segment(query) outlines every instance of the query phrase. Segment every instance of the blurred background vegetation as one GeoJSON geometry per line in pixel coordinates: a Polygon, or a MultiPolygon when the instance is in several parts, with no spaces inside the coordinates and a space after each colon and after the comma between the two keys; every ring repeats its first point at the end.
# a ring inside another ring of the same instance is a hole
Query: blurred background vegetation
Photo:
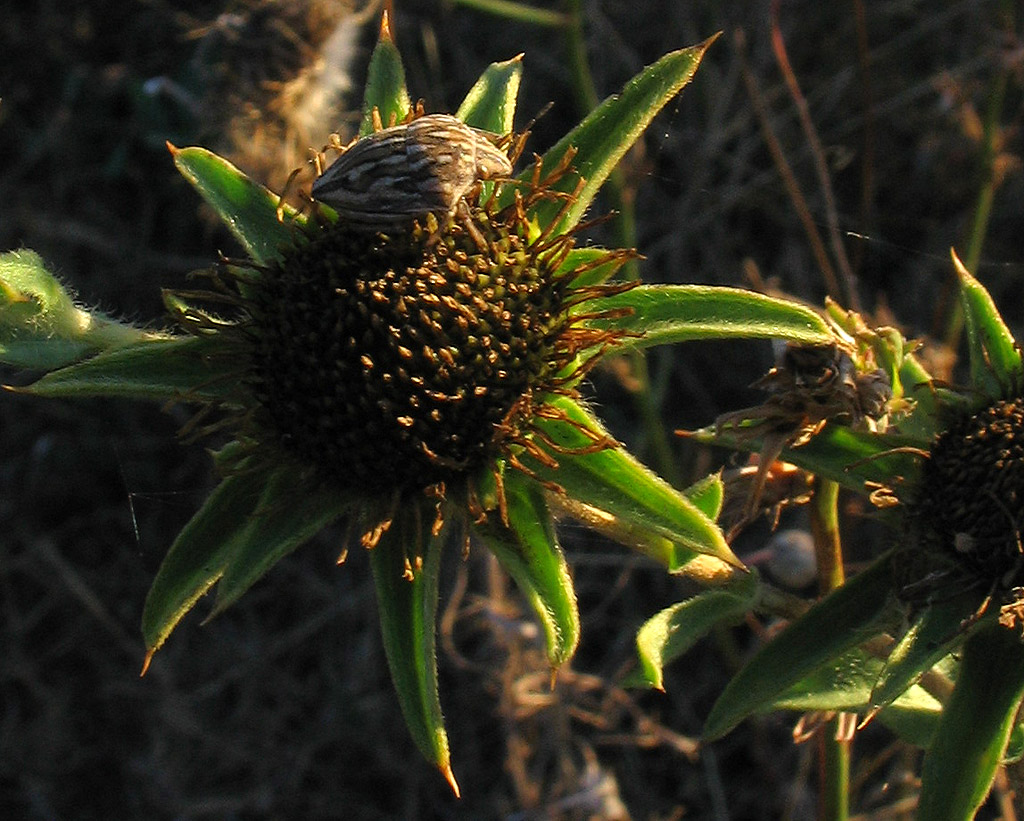
{"type": "MultiPolygon", "coordinates": [[[[695,741],[713,698],[767,625],[751,623],[718,635],[669,671],[667,695],[622,689],[638,625],[687,591],[685,583],[568,522],[562,530],[585,622],[581,651],[551,691],[539,635],[514,590],[480,551],[450,563],[442,624],[441,688],[462,800],[419,758],[404,727],[387,675],[365,555],[334,567],[342,534],[328,533],[283,562],[237,606],[206,626],[190,616],[141,680],[140,612],[148,585],[169,543],[211,488],[210,461],[201,446],[181,447],[174,438],[188,411],[105,401],[66,404],[4,394],[0,410],[0,817],[15,819],[391,818],[418,819],[814,818],[814,744],[791,744],[792,716],[765,716],[697,754],[695,741]]],[[[817,304],[849,271],[864,309],[916,336],[951,341],[949,246],[968,252],[1019,339],[1024,329],[1024,187],[1020,170],[1024,52],[1019,8],[1000,0],[819,3],[599,0],[565,3],[563,11],[581,14],[582,28],[511,21],[447,0],[398,0],[393,26],[412,90],[432,112],[453,110],[486,64],[526,52],[520,123],[555,104],[537,123],[529,149],[542,151],[581,118],[590,98],[574,66],[581,30],[594,91],[602,98],[662,54],[723,31],[689,88],[658,119],[625,162],[621,196],[603,203],[633,211],[644,279],[775,288],[817,304]]],[[[155,0],[45,1],[6,8],[0,31],[0,249],[33,248],[88,305],[160,326],[159,288],[182,286],[187,273],[238,249],[174,170],[164,143],[207,145],[274,189],[334,130],[350,136],[358,120],[361,81],[381,10],[326,0],[179,2],[155,0]]],[[[594,395],[615,434],[675,482],[685,485],[721,465],[726,456],[697,449],[671,435],[758,399],[747,386],[773,362],[767,343],[676,346],[641,360],[612,360],[593,376],[594,395]]],[[[853,804],[867,813],[891,803],[916,754],[871,727],[857,739],[853,804]]],[[[869,556],[889,540],[853,502],[845,511],[856,555],[869,556]]],[[[735,547],[742,556],[765,547],[768,528],[748,530],[735,547]]],[[[593,239],[613,244],[619,228],[606,224],[593,239]]],[[[782,524],[801,526],[799,511],[782,524]]]]}

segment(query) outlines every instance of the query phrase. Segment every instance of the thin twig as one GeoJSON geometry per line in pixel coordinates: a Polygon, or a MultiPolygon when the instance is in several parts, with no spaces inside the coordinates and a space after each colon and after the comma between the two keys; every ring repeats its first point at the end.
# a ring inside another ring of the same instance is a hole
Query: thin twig
{"type": "MultiPolygon", "coordinates": [[[[858,78],[863,102],[863,116],[861,176],[861,199],[859,221],[862,231],[871,230],[872,218],[874,207],[875,175],[874,159],[875,145],[875,124],[874,99],[871,79],[868,32],[864,0],[853,0],[854,13],[857,41],[858,78]]],[[[855,248],[852,266],[855,273],[860,271],[866,246],[864,243],[858,243],[855,248]]]]}
{"type": "Polygon", "coordinates": [[[842,289],[841,297],[845,304],[854,310],[859,310],[859,302],[855,279],[841,238],[837,212],[824,150],[811,117],[808,105],[800,89],[799,84],[790,64],[778,20],[780,0],[773,0],[771,7],[771,40],[776,59],[798,114],[801,125],[809,145],[824,202],[826,221],[832,250],[840,273],[842,289]]]}
{"type": "Polygon", "coordinates": [[[741,29],[736,31],[735,44],[740,61],[743,81],[766,143],[809,242],[811,251],[822,274],[828,294],[838,300],[842,297],[834,269],[795,175],[785,156],[781,144],[773,130],[764,100],[754,76],[746,62],[745,53],[745,36],[741,29]]]}

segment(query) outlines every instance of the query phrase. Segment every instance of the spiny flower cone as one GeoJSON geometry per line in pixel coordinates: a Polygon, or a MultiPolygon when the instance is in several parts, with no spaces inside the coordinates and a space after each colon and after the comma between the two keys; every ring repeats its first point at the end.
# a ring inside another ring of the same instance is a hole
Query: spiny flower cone
{"type": "Polygon", "coordinates": [[[947,573],[936,576],[935,585],[948,592],[951,585],[1003,593],[1019,586],[1024,578],[1024,550],[1020,531],[1024,514],[1024,399],[1017,397],[997,401],[971,415],[963,415],[937,436],[922,467],[922,474],[915,498],[908,504],[909,542],[906,549],[921,553],[918,558],[946,565],[947,573]]]}
{"type": "Polygon", "coordinates": [[[562,252],[573,244],[566,236],[552,249],[526,238],[527,227],[514,207],[506,217],[478,207],[461,219],[449,214],[439,225],[433,218],[404,235],[368,238],[340,227],[326,231],[285,259],[259,295],[254,374],[260,401],[285,443],[307,458],[317,458],[341,484],[374,488],[449,481],[496,455],[503,441],[518,437],[541,394],[565,383],[557,377],[572,361],[575,346],[566,309],[572,278],[556,274],[562,252]]]}
{"type": "MultiPolygon", "coordinates": [[[[560,270],[575,241],[573,230],[550,238],[537,232],[526,213],[542,200],[559,200],[570,206],[574,199],[551,188],[572,169],[567,161],[545,177],[538,172],[512,204],[499,209],[493,196],[462,202],[458,213],[426,216],[379,232],[341,221],[312,221],[256,281],[239,268],[224,265],[215,278],[221,292],[190,292],[187,297],[212,300],[226,296],[244,316],[230,331],[240,361],[248,364],[240,379],[253,393],[257,410],[248,409],[235,420],[239,436],[317,470],[322,479],[359,494],[392,496],[430,488],[432,496],[444,496],[446,486],[461,485],[500,456],[526,471],[517,454],[524,451],[552,465],[554,458],[533,441],[531,423],[551,393],[574,395],[573,387],[591,365],[625,333],[587,327],[585,320],[608,319],[622,313],[612,310],[571,317],[569,310],[581,302],[627,291],[636,283],[575,285],[579,270],[560,270]]],[[[207,315],[183,301],[176,317],[189,330],[204,326],[207,315]]],[[[595,263],[619,267],[629,255],[609,252],[595,263]]],[[[592,447],[612,446],[610,438],[591,436],[592,447]]]]}

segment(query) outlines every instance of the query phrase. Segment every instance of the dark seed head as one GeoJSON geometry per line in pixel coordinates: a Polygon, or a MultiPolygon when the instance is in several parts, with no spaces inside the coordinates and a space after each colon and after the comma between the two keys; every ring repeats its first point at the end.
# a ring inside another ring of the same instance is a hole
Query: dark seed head
{"type": "Polygon", "coordinates": [[[997,402],[954,424],[937,438],[924,465],[918,498],[911,506],[910,516],[918,543],[925,551],[944,558],[948,564],[960,568],[964,576],[1004,590],[1020,584],[1024,578],[1021,529],[1024,524],[1024,399],[1019,397],[997,402]]]}
{"type": "Polygon", "coordinates": [[[387,235],[346,228],[344,222],[316,231],[292,248],[251,293],[252,339],[250,382],[262,410],[259,425],[284,448],[341,485],[358,490],[421,488],[455,479],[493,459],[531,413],[535,394],[543,392],[573,356],[560,339],[569,322],[564,305],[569,284],[555,273],[550,247],[544,254],[528,242],[526,221],[512,209],[500,214],[474,204],[469,213],[426,218],[425,225],[387,235]]]}

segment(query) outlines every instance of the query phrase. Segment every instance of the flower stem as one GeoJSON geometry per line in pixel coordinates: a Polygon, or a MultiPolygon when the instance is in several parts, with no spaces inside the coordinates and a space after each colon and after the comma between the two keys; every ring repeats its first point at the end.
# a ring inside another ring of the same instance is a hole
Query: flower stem
{"type": "MultiPolygon", "coordinates": [[[[841,586],[845,580],[838,520],[838,504],[839,484],[832,480],[816,477],[814,484],[814,494],[811,506],[811,525],[817,559],[820,591],[825,595],[841,586]]],[[[849,718],[840,713],[827,724],[822,740],[822,818],[831,821],[845,821],[849,816],[849,794],[850,741],[847,733],[842,730],[849,722],[849,718]]]]}
{"type": "Polygon", "coordinates": [[[830,821],[845,821],[849,815],[850,740],[840,740],[835,737],[845,714],[840,713],[827,724],[823,741],[824,747],[823,812],[821,817],[830,821]]]}
{"type": "MultiPolygon", "coordinates": [[[[639,353],[629,357],[633,374],[639,385],[639,390],[632,392],[634,405],[646,434],[646,440],[653,455],[655,467],[674,485],[678,485],[679,473],[671,446],[671,438],[660,417],[651,393],[646,358],[639,353]]],[[[583,12],[581,0],[566,0],[567,22],[565,29],[566,47],[578,107],[584,116],[598,106],[600,100],[588,63],[583,24],[583,12]]],[[[615,247],[635,248],[637,243],[636,224],[632,193],[627,188],[623,172],[617,167],[611,172],[604,190],[612,210],[616,215],[613,225],[615,247]]],[[[621,269],[620,277],[626,281],[639,279],[639,269],[635,259],[629,259],[621,269]]]]}
{"type": "Polygon", "coordinates": [[[547,27],[560,27],[566,24],[565,16],[559,12],[527,5],[509,0],[453,0],[456,4],[493,14],[508,20],[514,20],[547,27]]]}
{"type": "Polygon", "coordinates": [[[838,521],[838,497],[839,485],[835,481],[816,476],[814,483],[814,493],[811,511],[811,524],[815,547],[818,570],[820,593],[826,595],[841,586],[845,581],[838,521]]]}
{"type": "MultiPolygon", "coordinates": [[[[983,126],[980,156],[982,180],[971,222],[964,261],[967,270],[977,273],[991,215],[995,192],[1003,180],[1004,173],[999,167],[998,159],[1004,134],[1000,124],[1011,66],[1001,68],[992,80],[989,90],[983,126]]],[[[964,320],[963,308],[959,300],[954,300],[946,330],[945,341],[951,350],[957,350],[963,330],[964,320]]],[[[1014,30],[1013,3],[1005,1],[1002,5],[1003,29],[1011,34],[1014,30]]]]}
{"type": "MultiPolygon", "coordinates": [[[[585,116],[598,106],[600,99],[589,67],[583,25],[584,14],[581,0],[566,0],[567,22],[565,28],[566,47],[573,88],[581,115],[585,116]]],[[[609,176],[605,190],[611,209],[617,214],[614,224],[616,234],[614,241],[616,246],[622,248],[636,248],[636,225],[632,197],[627,191],[623,172],[617,167],[609,176]]],[[[621,275],[623,279],[630,280],[638,277],[638,267],[635,260],[629,260],[623,268],[621,275]]]]}

